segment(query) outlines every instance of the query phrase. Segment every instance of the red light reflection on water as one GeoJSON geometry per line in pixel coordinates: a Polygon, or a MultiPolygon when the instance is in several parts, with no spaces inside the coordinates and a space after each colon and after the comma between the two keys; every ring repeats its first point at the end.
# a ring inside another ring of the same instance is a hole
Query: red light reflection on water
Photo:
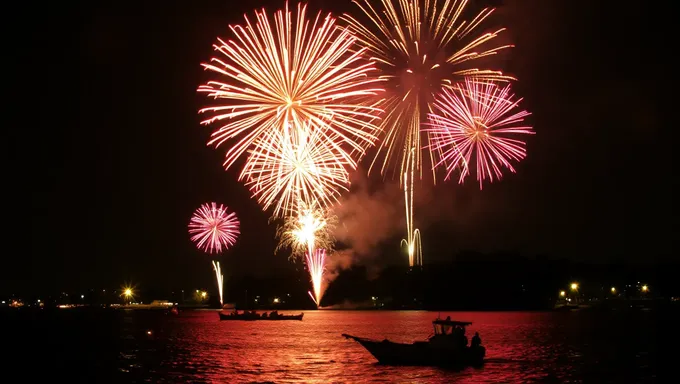
{"type": "Polygon", "coordinates": [[[467,368],[459,371],[424,367],[391,367],[378,365],[373,357],[356,342],[341,337],[342,333],[405,342],[426,339],[432,332],[431,321],[437,317],[437,312],[412,311],[404,312],[376,311],[305,311],[304,321],[262,322],[220,321],[214,311],[188,311],[176,316],[163,318],[163,337],[156,337],[151,346],[139,345],[124,364],[140,366],[144,379],[225,382],[251,382],[360,383],[379,382],[446,383],[454,381],[459,383],[565,381],[599,380],[610,381],[619,378],[643,378],[650,374],[644,367],[650,361],[639,361],[640,352],[654,347],[651,339],[639,338],[633,344],[617,332],[638,332],[646,327],[632,327],[626,317],[611,318],[583,313],[524,312],[491,313],[475,312],[440,313],[443,317],[474,322],[468,329],[468,338],[478,331],[487,349],[486,363],[481,368],[467,368]],[[626,361],[629,365],[621,366],[620,361],[626,361]]]}

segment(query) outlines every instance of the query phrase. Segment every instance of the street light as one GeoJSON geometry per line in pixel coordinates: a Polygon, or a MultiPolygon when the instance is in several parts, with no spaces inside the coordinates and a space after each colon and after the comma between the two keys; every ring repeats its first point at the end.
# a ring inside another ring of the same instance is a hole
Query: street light
{"type": "Polygon", "coordinates": [[[614,294],[616,293],[616,288],[615,287],[611,287],[611,293],[614,294]]]}
{"type": "Polygon", "coordinates": [[[561,292],[559,293],[561,297],[565,297],[566,296],[566,292],[562,290],[563,291],[559,291],[561,292]]]}
{"type": "Polygon", "coordinates": [[[648,287],[646,284],[641,287],[642,292],[646,292],[648,291],[648,287]]]}
{"type": "Polygon", "coordinates": [[[578,284],[574,282],[575,283],[571,283],[570,288],[574,291],[578,290],[578,284]]]}
{"type": "Polygon", "coordinates": [[[124,289],[123,294],[126,300],[129,301],[133,296],[133,291],[130,287],[124,289]]]}

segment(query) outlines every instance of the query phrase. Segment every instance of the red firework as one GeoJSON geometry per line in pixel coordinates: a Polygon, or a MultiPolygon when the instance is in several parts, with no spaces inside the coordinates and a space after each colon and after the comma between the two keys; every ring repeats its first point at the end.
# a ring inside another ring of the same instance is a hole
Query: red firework
{"type": "Polygon", "coordinates": [[[240,224],[234,212],[229,212],[227,207],[220,204],[219,206],[214,202],[209,204],[204,204],[194,212],[189,224],[189,232],[192,241],[196,243],[197,248],[210,254],[215,253],[220,253],[224,247],[225,250],[236,242],[237,237],[240,233],[239,228],[240,224]]]}
{"type": "Polygon", "coordinates": [[[534,134],[531,127],[524,125],[524,118],[531,114],[525,110],[516,112],[520,99],[513,101],[514,95],[510,93],[510,85],[502,87],[490,82],[472,79],[444,90],[434,103],[435,113],[428,114],[431,138],[430,147],[441,154],[441,159],[435,166],[444,165],[447,170],[447,180],[455,168],[461,167],[460,183],[468,176],[473,154],[476,168],[476,175],[481,189],[486,178],[491,182],[502,179],[502,167],[515,172],[512,161],[519,161],[526,157],[526,143],[513,137],[523,134],[534,134]]]}

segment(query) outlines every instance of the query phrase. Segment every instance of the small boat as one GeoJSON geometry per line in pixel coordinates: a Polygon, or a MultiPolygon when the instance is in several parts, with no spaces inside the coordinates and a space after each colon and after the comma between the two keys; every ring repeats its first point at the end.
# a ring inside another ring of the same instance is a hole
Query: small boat
{"type": "Polygon", "coordinates": [[[387,340],[378,341],[346,334],[342,334],[345,338],[357,341],[377,359],[379,364],[405,366],[424,366],[457,367],[472,366],[482,364],[485,354],[485,348],[481,344],[481,338],[477,345],[468,345],[464,332],[465,328],[473,323],[453,321],[448,318],[445,320],[437,319],[433,321],[434,334],[425,341],[418,341],[411,343],[398,343],[387,340]]]}
{"type": "Polygon", "coordinates": [[[166,300],[155,300],[150,303],[151,304],[133,303],[127,304],[116,307],[122,309],[145,310],[163,310],[167,311],[172,309],[172,308],[177,306],[177,304],[166,300]]]}
{"type": "Polygon", "coordinates": [[[229,314],[219,312],[219,316],[220,320],[242,320],[246,321],[267,320],[271,321],[290,320],[302,320],[304,313],[300,313],[299,315],[285,315],[279,314],[276,310],[268,314],[266,313],[259,314],[253,311],[249,312],[237,313],[239,312],[235,311],[229,314]]]}

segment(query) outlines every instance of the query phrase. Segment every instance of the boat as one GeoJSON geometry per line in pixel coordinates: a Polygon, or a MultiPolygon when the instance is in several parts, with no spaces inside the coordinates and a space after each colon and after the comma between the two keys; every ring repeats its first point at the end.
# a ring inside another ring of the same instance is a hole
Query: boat
{"type": "Polygon", "coordinates": [[[299,315],[286,315],[278,314],[277,310],[268,314],[266,313],[259,314],[253,311],[249,312],[238,313],[237,310],[233,312],[228,314],[223,312],[218,312],[220,320],[241,320],[246,321],[267,320],[271,321],[292,320],[302,320],[304,313],[300,313],[299,315]]]}
{"type": "Polygon", "coordinates": [[[116,307],[122,309],[145,310],[171,310],[172,308],[177,306],[177,303],[174,303],[167,300],[155,300],[150,303],[151,304],[133,303],[127,304],[116,307]]]}
{"type": "Polygon", "coordinates": [[[452,321],[448,318],[444,320],[439,319],[433,320],[434,333],[425,341],[416,341],[412,343],[399,343],[390,341],[386,339],[381,341],[346,334],[342,334],[345,338],[357,341],[377,359],[379,364],[403,366],[423,366],[456,367],[475,366],[483,363],[486,349],[481,345],[481,341],[476,345],[468,345],[464,332],[466,327],[473,323],[469,322],[452,321]]]}

